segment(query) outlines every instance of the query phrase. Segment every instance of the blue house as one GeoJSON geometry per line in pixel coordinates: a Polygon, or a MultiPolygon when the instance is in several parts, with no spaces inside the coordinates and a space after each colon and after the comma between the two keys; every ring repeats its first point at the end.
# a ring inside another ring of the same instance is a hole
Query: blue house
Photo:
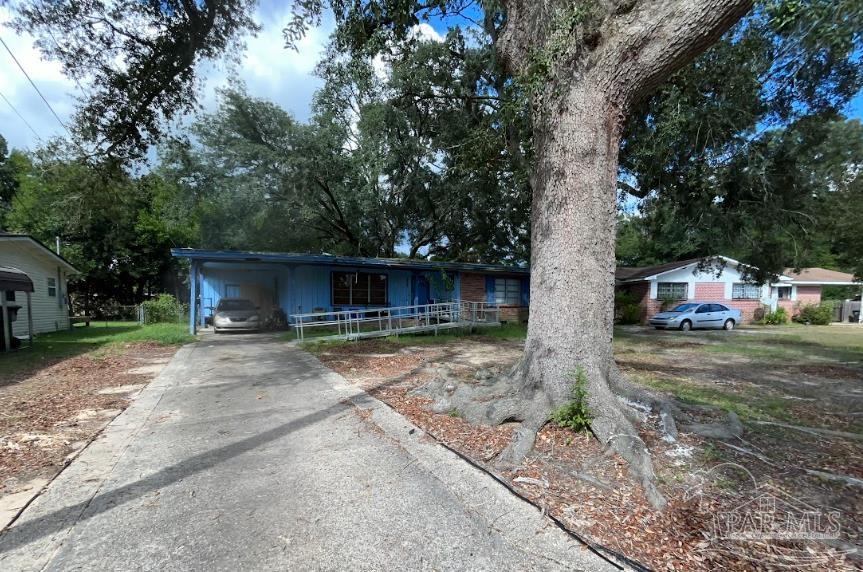
{"type": "Polygon", "coordinates": [[[190,260],[190,332],[206,324],[221,298],[245,298],[254,301],[265,317],[278,307],[293,321],[291,315],[316,312],[329,312],[359,308],[386,308],[455,300],[491,303],[500,307],[501,321],[526,321],[529,302],[529,270],[525,267],[467,263],[286,253],[228,251],[183,248],[172,250],[172,256],[190,260]]]}

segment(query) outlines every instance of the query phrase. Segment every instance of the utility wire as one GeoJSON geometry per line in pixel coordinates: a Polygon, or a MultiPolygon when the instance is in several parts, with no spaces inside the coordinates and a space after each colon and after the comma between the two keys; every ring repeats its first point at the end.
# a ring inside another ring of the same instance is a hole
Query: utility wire
{"type": "Polygon", "coordinates": [[[12,58],[37,93],[56,119],[65,130],[69,132],[68,128],[59,116],[30,76],[3,39],[4,38],[0,37],[0,42],[12,58]]]}
{"type": "Polygon", "coordinates": [[[5,95],[0,91],[0,98],[2,98],[12,110],[30,130],[34,134],[37,139],[42,139],[32,126],[23,116],[5,95]]]}

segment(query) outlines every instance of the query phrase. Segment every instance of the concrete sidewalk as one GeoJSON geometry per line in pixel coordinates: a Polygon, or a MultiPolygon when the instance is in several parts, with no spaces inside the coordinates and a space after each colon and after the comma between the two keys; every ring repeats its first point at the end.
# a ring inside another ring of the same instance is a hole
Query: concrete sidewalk
{"type": "Polygon", "coordinates": [[[489,477],[434,442],[399,415],[353,387],[308,354],[263,334],[255,335],[214,336],[182,349],[163,372],[120,417],[51,484],[0,539],[1,570],[549,570],[614,570],[612,566],[591,553],[489,477]]]}

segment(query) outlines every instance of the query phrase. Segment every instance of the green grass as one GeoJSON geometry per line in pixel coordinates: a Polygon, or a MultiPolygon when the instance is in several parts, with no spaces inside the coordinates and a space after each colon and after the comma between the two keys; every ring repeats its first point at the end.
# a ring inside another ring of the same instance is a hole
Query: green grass
{"type": "Polygon", "coordinates": [[[774,420],[793,421],[787,410],[789,401],[782,398],[762,395],[754,392],[736,393],[696,385],[687,380],[673,380],[661,378],[648,374],[631,374],[640,384],[671,393],[681,400],[696,405],[708,405],[735,412],[743,421],[752,420],[774,420]]]}
{"type": "Polygon", "coordinates": [[[773,334],[761,335],[738,335],[723,338],[711,337],[712,343],[705,345],[705,352],[732,354],[758,359],[779,360],[797,362],[811,362],[814,358],[821,361],[854,362],[863,361],[863,329],[855,329],[845,333],[844,328],[832,327],[795,327],[791,326],[773,334]]]}
{"type": "Polygon", "coordinates": [[[55,363],[65,358],[96,350],[109,351],[124,343],[137,342],[153,342],[166,345],[177,345],[193,341],[195,338],[189,334],[186,324],[167,323],[143,325],[133,322],[93,322],[90,327],[77,326],[73,329],[37,335],[33,348],[26,348],[7,354],[0,354],[0,383],[6,375],[12,376],[37,370],[42,367],[55,363]]]}

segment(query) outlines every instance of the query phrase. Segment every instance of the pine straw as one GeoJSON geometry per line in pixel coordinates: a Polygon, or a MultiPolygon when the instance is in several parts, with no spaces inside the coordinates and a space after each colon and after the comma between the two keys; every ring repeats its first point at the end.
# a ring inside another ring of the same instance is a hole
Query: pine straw
{"type": "Polygon", "coordinates": [[[40,370],[15,383],[0,387],[0,487],[0,493],[14,493],[19,484],[31,478],[51,475],[63,465],[66,456],[97,433],[110,417],[126,407],[130,402],[128,393],[99,394],[99,390],[112,387],[143,384],[150,380],[151,375],[130,373],[129,371],[154,359],[170,357],[177,349],[154,343],[135,343],[118,347],[109,353],[93,352],[70,358],[40,370]]]}
{"type": "MultiPolygon", "coordinates": [[[[657,570],[850,570],[859,569],[833,548],[811,543],[736,541],[711,541],[709,533],[714,515],[731,509],[751,499],[741,483],[731,480],[739,476],[722,472],[707,478],[703,471],[719,464],[719,460],[707,461],[701,453],[709,445],[705,440],[683,433],[677,443],[666,443],[656,433],[657,418],[648,418],[641,435],[651,451],[669,504],[663,512],[653,510],[640,489],[629,477],[624,459],[606,453],[594,437],[547,425],[539,433],[534,451],[517,470],[502,473],[513,487],[573,531],[657,570]]],[[[456,414],[434,414],[427,409],[430,400],[407,393],[428,381],[432,374],[426,366],[438,362],[452,365],[451,357],[459,352],[457,344],[411,349],[411,354],[360,355],[370,350],[361,344],[342,347],[337,354],[322,354],[320,360],[386,403],[440,441],[493,470],[487,463],[508,444],[515,424],[496,427],[470,425],[456,414]]],[[[752,465],[753,458],[731,457],[742,465],[752,465]]]]}

